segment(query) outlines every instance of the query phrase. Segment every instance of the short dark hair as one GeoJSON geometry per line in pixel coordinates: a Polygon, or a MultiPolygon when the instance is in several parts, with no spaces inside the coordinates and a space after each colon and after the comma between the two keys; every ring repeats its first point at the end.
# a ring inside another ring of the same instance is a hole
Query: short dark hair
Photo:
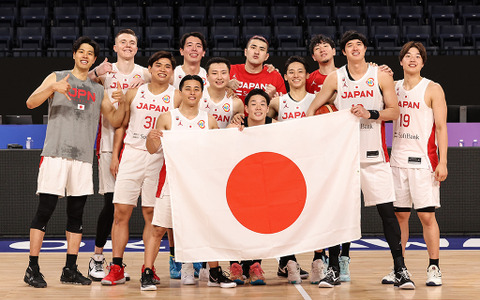
{"type": "Polygon", "coordinates": [[[138,43],[138,38],[135,33],[132,29],[121,29],[120,32],[119,30],[115,36],[115,37],[114,41],[116,42],[116,38],[117,39],[119,35],[124,34],[126,34],[133,35],[136,39],[138,43]]]}
{"type": "Polygon", "coordinates": [[[417,48],[423,61],[423,64],[425,64],[427,60],[427,55],[426,50],[424,46],[421,42],[415,41],[408,41],[401,49],[399,55],[399,61],[402,61],[404,57],[411,48],[417,48]]]}
{"type": "Polygon", "coordinates": [[[365,36],[357,31],[352,30],[344,33],[340,41],[340,44],[341,50],[345,50],[345,47],[346,45],[349,41],[357,39],[361,41],[364,45],[366,47],[368,46],[368,42],[365,36]]]}
{"type": "Polygon", "coordinates": [[[335,43],[331,38],[326,36],[322,34],[317,34],[319,35],[315,35],[311,40],[309,46],[309,50],[312,55],[313,55],[314,51],[314,48],[319,44],[326,43],[330,45],[332,49],[335,48],[335,43]]]}
{"type": "Polygon", "coordinates": [[[295,62],[298,62],[302,64],[305,68],[306,71],[307,69],[307,64],[304,58],[300,56],[292,56],[288,58],[285,64],[285,72],[287,72],[289,65],[295,62]]]}
{"type": "Polygon", "coordinates": [[[244,102],[246,106],[247,105],[248,106],[249,101],[252,96],[259,95],[263,96],[266,100],[268,106],[270,102],[270,97],[264,90],[260,89],[256,88],[258,89],[252,89],[247,95],[244,102]]]}
{"type": "Polygon", "coordinates": [[[148,60],[148,66],[152,67],[155,62],[162,58],[166,58],[170,60],[172,65],[173,70],[176,66],[176,62],[174,57],[171,52],[163,51],[159,51],[150,56],[150,57],[148,60]]]}
{"type": "Polygon", "coordinates": [[[206,51],[207,47],[207,43],[205,38],[203,34],[199,32],[191,32],[189,33],[185,33],[182,37],[180,41],[180,49],[184,49],[187,38],[192,36],[195,37],[199,38],[201,41],[203,49],[204,50],[206,51]]]}
{"type": "Polygon", "coordinates": [[[195,80],[199,82],[201,87],[202,93],[204,88],[204,83],[201,77],[197,75],[185,75],[180,82],[179,86],[179,90],[182,92],[185,81],[190,80],[195,80]]]}
{"type": "Polygon", "coordinates": [[[255,35],[251,37],[247,42],[245,48],[248,48],[248,46],[252,40],[258,40],[266,43],[267,45],[267,51],[269,47],[269,43],[268,40],[264,37],[260,35],[255,35]]]}
{"type": "Polygon", "coordinates": [[[90,37],[86,36],[81,36],[73,43],[72,50],[75,54],[80,47],[80,46],[85,43],[93,47],[95,57],[98,57],[100,49],[100,46],[93,40],[90,37]]]}
{"type": "Polygon", "coordinates": [[[210,68],[211,64],[218,63],[223,63],[227,65],[229,72],[231,68],[231,64],[230,61],[222,57],[214,57],[210,59],[209,59],[206,64],[205,67],[206,72],[208,73],[210,68]]]}

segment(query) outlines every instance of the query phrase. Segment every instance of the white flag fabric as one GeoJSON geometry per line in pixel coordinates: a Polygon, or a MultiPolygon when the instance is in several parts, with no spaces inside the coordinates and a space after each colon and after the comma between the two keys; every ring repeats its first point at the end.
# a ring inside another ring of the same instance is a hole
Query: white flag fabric
{"type": "Polygon", "coordinates": [[[182,262],[223,261],[270,258],[316,250],[361,238],[360,217],[360,207],[359,120],[347,110],[328,114],[247,128],[240,132],[237,128],[205,131],[165,131],[162,140],[171,195],[176,256],[176,260],[182,262]]]}

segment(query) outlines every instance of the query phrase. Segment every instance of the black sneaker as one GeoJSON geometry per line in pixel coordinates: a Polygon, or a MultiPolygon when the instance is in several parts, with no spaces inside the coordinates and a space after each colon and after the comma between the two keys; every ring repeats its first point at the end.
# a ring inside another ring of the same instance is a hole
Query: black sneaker
{"type": "Polygon", "coordinates": [[[399,288],[402,289],[408,289],[410,290],[415,289],[415,285],[413,281],[410,279],[410,275],[406,267],[401,267],[403,268],[399,270],[401,271],[396,271],[395,274],[394,286],[399,288]]]}
{"type": "MultiPolygon", "coordinates": [[[[281,277],[288,278],[288,273],[287,266],[281,267],[279,264],[277,272],[277,276],[281,277]]],[[[300,269],[300,278],[303,279],[307,279],[309,275],[309,273],[301,268],[300,269]]]]}
{"type": "Polygon", "coordinates": [[[67,267],[64,267],[60,279],[61,283],[88,285],[89,285],[93,282],[91,280],[83,276],[79,270],[78,270],[76,265],[71,269],[67,267]]]}
{"type": "Polygon", "coordinates": [[[152,270],[153,269],[147,268],[146,267],[142,273],[141,280],[141,290],[144,291],[152,291],[157,290],[157,288],[154,281],[154,274],[152,270]]]}
{"type": "Polygon", "coordinates": [[[329,266],[326,273],[325,277],[321,280],[320,279],[319,287],[324,288],[331,288],[335,286],[335,285],[339,285],[341,284],[339,274],[339,270],[329,266]]]}
{"type": "Polygon", "coordinates": [[[228,278],[229,276],[225,275],[220,266],[215,268],[211,268],[209,271],[209,280],[207,284],[207,285],[211,287],[232,288],[236,287],[237,284],[233,281],[228,278]]]}
{"type": "Polygon", "coordinates": [[[42,273],[39,270],[39,265],[31,267],[30,265],[26,270],[24,278],[24,282],[36,288],[44,288],[48,285],[47,284],[42,273]]]}

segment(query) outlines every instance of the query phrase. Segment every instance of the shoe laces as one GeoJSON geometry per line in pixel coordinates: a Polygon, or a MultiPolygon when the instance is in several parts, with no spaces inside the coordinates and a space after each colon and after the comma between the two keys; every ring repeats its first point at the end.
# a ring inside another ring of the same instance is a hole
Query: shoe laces
{"type": "Polygon", "coordinates": [[[331,278],[332,280],[335,279],[336,275],[335,277],[335,272],[332,267],[329,267],[327,270],[325,277],[326,278],[331,278]]]}
{"type": "Polygon", "coordinates": [[[260,277],[264,274],[264,272],[259,263],[255,263],[255,264],[251,266],[251,270],[254,274],[255,276],[260,277]]]}
{"type": "Polygon", "coordinates": [[[407,280],[411,280],[410,279],[411,274],[409,272],[406,268],[402,268],[399,272],[397,272],[401,277],[399,279],[403,278],[407,280]]]}
{"type": "Polygon", "coordinates": [[[237,263],[235,263],[230,266],[230,274],[234,276],[240,276],[244,273],[243,272],[242,266],[241,266],[237,263]]]}
{"type": "Polygon", "coordinates": [[[103,266],[105,262],[105,259],[101,260],[103,261],[95,261],[94,259],[94,265],[95,271],[103,271],[103,266]]]}
{"type": "Polygon", "coordinates": [[[441,278],[441,271],[437,268],[439,267],[435,267],[433,268],[429,268],[428,272],[429,274],[429,276],[431,276],[435,278],[441,278]]]}

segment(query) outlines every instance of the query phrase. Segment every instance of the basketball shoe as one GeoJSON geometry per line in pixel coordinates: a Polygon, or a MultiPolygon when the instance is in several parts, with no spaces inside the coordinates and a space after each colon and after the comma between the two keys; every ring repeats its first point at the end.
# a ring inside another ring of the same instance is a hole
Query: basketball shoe
{"type": "Polygon", "coordinates": [[[351,280],[350,276],[350,272],[349,268],[350,258],[347,256],[341,256],[339,257],[340,275],[340,281],[344,282],[348,282],[351,280]]]}
{"type": "Polygon", "coordinates": [[[242,266],[238,263],[232,263],[230,267],[230,279],[239,285],[243,285],[244,284],[246,279],[245,275],[243,275],[243,270],[242,266]]]}
{"type": "Polygon", "coordinates": [[[254,264],[250,266],[249,272],[250,282],[251,285],[264,285],[266,284],[264,274],[263,268],[262,270],[260,263],[256,262],[254,264]]]}
{"type": "Polygon", "coordinates": [[[141,283],[141,290],[144,291],[153,291],[157,290],[156,284],[160,284],[158,283],[160,282],[156,283],[154,279],[154,272],[152,269],[148,268],[142,268],[141,283]]]}
{"type": "Polygon", "coordinates": [[[94,254],[91,258],[89,262],[88,276],[94,281],[101,281],[106,275],[106,274],[104,270],[105,259],[103,254],[94,254]]]}
{"type": "Polygon", "coordinates": [[[194,285],[195,283],[194,272],[194,268],[192,263],[185,263],[182,265],[181,278],[181,283],[184,285],[194,285]]]}
{"type": "Polygon", "coordinates": [[[427,278],[426,285],[429,286],[441,286],[442,284],[442,274],[438,266],[434,265],[430,265],[427,269],[427,278]]]}
{"type": "Polygon", "coordinates": [[[341,284],[339,276],[339,270],[333,267],[329,266],[326,273],[325,277],[321,280],[320,279],[319,287],[322,288],[331,288],[335,286],[335,285],[339,285],[341,284]]]}
{"type": "Polygon", "coordinates": [[[176,262],[174,257],[170,255],[169,263],[170,269],[170,278],[173,279],[180,279],[181,277],[181,275],[182,263],[178,263],[176,262]]]}
{"type": "Polygon", "coordinates": [[[310,275],[310,283],[313,284],[318,284],[325,276],[326,268],[323,260],[319,259],[317,259],[312,262],[312,267],[310,275]]]}
{"type": "Polygon", "coordinates": [[[78,270],[76,265],[72,268],[64,267],[60,278],[61,283],[88,285],[92,284],[92,280],[89,279],[83,276],[81,272],[78,270]]]}
{"type": "Polygon", "coordinates": [[[209,272],[210,268],[208,264],[207,263],[206,268],[204,268],[202,267],[199,272],[199,281],[206,282],[210,281],[209,280],[209,272]]]}
{"type": "Polygon", "coordinates": [[[395,273],[393,269],[393,267],[391,271],[391,272],[382,278],[382,284],[394,284],[395,280],[395,273]]]}
{"type": "Polygon", "coordinates": [[[24,278],[24,282],[35,288],[44,288],[48,285],[47,284],[42,273],[41,273],[38,265],[36,266],[28,266],[26,270],[24,278]]]}
{"type": "Polygon", "coordinates": [[[209,277],[207,285],[211,287],[232,288],[236,287],[237,284],[228,278],[222,270],[220,266],[219,266],[215,268],[211,268],[209,271],[209,277]]]}
{"type": "Polygon", "coordinates": [[[415,286],[413,282],[410,278],[410,274],[406,268],[407,267],[402,267],[399,271],[395,272],[395,277],[394,286],[399,288],[402,289],[407,289],[412,290],[410,289],[415,289],[415,286]]]}
{"type": "MultiPolygon", "coordinates": [[[[282,267],[279,264],[277,272],[277,276],[282,277],[288,278],[288,272],[287,265],[286,265],[282,267]]],[[[309,273],[301,268],[300,269],[300,275],[301,279],[307,279],[309,275],[309,273]]]]}
{"type": "Polygon", "coordinates": [[[120,266],[115,264],[111,264],[109,268],[109,273],[106,277],[101,280],[101,284],[104,285],[111,285],[124,284],[126,280],[124,273],[124,266],[120,266]]]}
{"type": "MultiPolygon", "coordinates": [[[[155,267],[153,266],[151,270],[153,273],[153,282],[156,284],[160,284],[160,278],[157,276],[155,267]]],[[[142,268],[141,271],[143,275],[145,269],[145,265],[142,265],[142,268]]]]}
{"type": "Polygon", "coordinates": [[[299,264],[295,261],[291,260],[290,259],[287,263],[286,267],[288,275],[288,282],[294,284],[299,284],[303,281],[302,280],[300,276],[300,268],[299,264]]]}

